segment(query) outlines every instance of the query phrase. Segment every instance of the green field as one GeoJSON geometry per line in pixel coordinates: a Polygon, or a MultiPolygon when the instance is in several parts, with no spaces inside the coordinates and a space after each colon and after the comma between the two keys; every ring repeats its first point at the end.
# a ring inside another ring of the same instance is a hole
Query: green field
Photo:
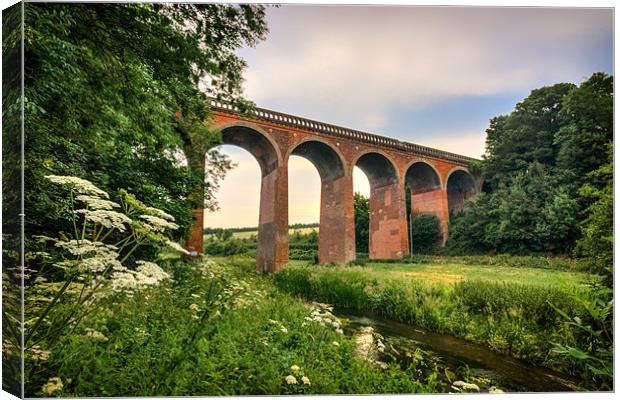
{"type": "MultiPolygon", "coordinates": [[[[477,280],[493,282],[500,282],[559,287],[582,287],[587,284],[600,280],[600,277],[581,272],[525,267],[499,267],[491,265],[468,265],[450,261],[442,263],[414,264],[398,263],[369,263],[364,266],[342,267],[344,271],[358,271],[376,279],[415,280],[433,282],[454,283],[467,280],[477,280]]],[[[295,266],[306,266],[308,262],[292,260],[288,265],[295,266]]]]}
{"type": "MultiPolygon", "coordinates": [[[[247,239],[253,236],[257,236],[259,230],[253,230],[255,231],[233,232],[233,238],[238,239],[247,239]]],[[[319,228],[317,227],[310,227],[306,228],[293,228],[289,229],[289,235],[292,235],[296,233],[307,234],[313,231],[313,230],[318,232],[319,228]]],[[[205,234],[203,237],[204,240],[207,240],[213,234],[205,234]]]]}

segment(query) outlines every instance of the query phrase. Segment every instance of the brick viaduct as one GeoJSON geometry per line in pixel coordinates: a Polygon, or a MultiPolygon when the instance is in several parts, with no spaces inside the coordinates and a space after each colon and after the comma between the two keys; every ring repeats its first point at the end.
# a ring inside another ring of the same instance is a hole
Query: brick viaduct
{"type": "MultiPolygon", "coordinates": [[[[211,100],[212,118],[209,122],[212,128],[221,132],[224,144],[236,145],[245,149],[257,159],[261,169],[261,188],[257,255],[256,259],[258,271],[273,272],[288,263],[288,160],[291,155],[301,156],[309,160],[318,170],[321,181],[319,243],[319,263],[345,263],[356,258],[353,197],[353,169],[356,165],[367,175],[370,185],[370,217],[369,258],[374,259],[396,259],[409,254],[409,236],[406,218],[405,184],[411,189],[411,214],[432,213],[440,218],[443,242],[447,239],[449,215],[462,208],[464,200],[478,192],[482,183],[470,174],[467,167],[472,158],[389,138],[319,122],[256,107],[252,117],[244,116],[227,103],[211,100]]],[[[194,212],[195,224],[187,244],[188,251],[203,254],[203,208],[194,212]]]]}

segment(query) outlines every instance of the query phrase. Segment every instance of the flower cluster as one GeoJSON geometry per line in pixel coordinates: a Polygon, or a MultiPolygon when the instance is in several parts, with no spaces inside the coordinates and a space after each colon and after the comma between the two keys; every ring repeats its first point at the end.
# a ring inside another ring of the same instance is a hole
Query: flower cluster
{"type": "Polygon", "coordinates": [[[88,328],[85,329],[86,333],[86,336],[93,340],[93,341],[100,342],[104,342],[108,341],[108,339],[102,332],[88,328]]]}
{"type": "Polygon", "coordinates": [[[271,319],[269,319],[269,322],[274,325],[278,328],[280,332],[285,333],[285,334],[288,333],[288,329],[279,321],[271,319]]]}
{"type": "Polygon", "coordinates": [[[291,373],[284,378],[287,385],[298,385],[299,382],[298,379],[299,378],[304,386],[310,386],[311,382],[309,378],[302,373],[301,368],[297,365],[293,365],[290,367],[291,373]]]}
{"type": "Polygon", "coordinates": [[[151,215],[146,215],[146,214],[139,217],[144,220],[144,224],[146,228],[154,232],[163,232],[167,229],[171,229],[174,230],[178,229],[178,225],[163,218],[157,216],[151,215]]]}
{"type": "Polygon", "coordinates": [[[124,214],[116,211],[100,209],[98,210],[80,209],[75,212],[83,215],[87,221],[97,224],[109,229],[116,229],[122,232],[126,231],[126,225],[131,225],[132,220],[124,214]]]}
{"type": "Polygon", "coordinates": [[[32,353],[31,357],[33,361],[37,362],[38,361],[47,361],[50,355],[50,351],[43,350],[38,346],[36,345],[31,348],[31,353],[32,353]]]}
{"type": "Polygon", "coordinates": [[[46,177],[47,179],[56,184],[68,186],[74,189],[77,193],[85,195],[89,195],[102,196],[106,198],[109,198],[108,194],[94,185],[94,184],[87,180],[82,179],[77,177],[69,176],[59,176],[51,175],[46,177]]]}
{"type": "Polygon", "coordinates": [[[308,322],[320,323],[320,325],[334,328],[337,333],[343,334],[342,326],[342,322],[336,317],[332,313],[333,307],[327,304],[314,302],[313,301],[311,309],[311,315],[303,319],[308,322]]]}
{"type": "Polygon", "coordinates": [[[114,272],[112,275],[111,285],[114,290],[119,291],[123,291],[130,293],[134,290],[157,285],[162,281],[170,278],[170,275],[164,271],[156,263],[145,261],[137,261],[138,268],[137,271],[126,269],[114,272]]]}
{"type": "Polygon", "coordinates": [[[93,210],[112,210],[115,208],[120,208],[119,204],[108,200],[102,199],[98,197],[87,195],[78,195],[76,199],[86,204],[87,208],[93,210]]]}
{"type": "Polygon", "coordinates": [[[63,386],[64,386],[60,377],[54,377],[49,379],[47,383],[43,385],[42,389],[43,393],[49,396],[50,395],[57,391],[62,390],[63,386]]]}

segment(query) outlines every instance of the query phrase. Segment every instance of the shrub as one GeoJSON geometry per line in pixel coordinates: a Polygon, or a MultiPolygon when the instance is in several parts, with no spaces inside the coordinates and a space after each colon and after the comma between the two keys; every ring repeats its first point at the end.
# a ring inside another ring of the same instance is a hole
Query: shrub
{"type": "Polygon", "coordinates": [[[431,250],[441,238],[441,234],[439,218],[435,215],[431,214],[420,214],[413,217],[411,224],[412,234],[411,233],[412,241],[412,250],[415,252],[426,252],[431,250]]]}

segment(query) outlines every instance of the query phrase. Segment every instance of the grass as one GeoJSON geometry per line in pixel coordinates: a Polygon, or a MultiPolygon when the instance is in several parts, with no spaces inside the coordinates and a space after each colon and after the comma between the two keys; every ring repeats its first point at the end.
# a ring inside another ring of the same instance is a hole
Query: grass
{"type": "Polygon", "coordinates": [[[308,304],[277,289],[270,278],[255,274],[254,260],[246,257],[234,257],[200,264],[170,261],[168,270],[174,278],[161,286],[136,293],[133,297],[102,299],[97,312],[90,314],[75,332],[64,337],[56,347],[48,348],[41,342],[42,348],[51,352],[48,360],[33,362],[28,353],[26,359],[26,397],[42,396],[41,388],[50,378],[61,378],[64,387],[53,394],[60,397],[120,396],[185,396],[374,393],[402,393],[437,392],[435,374],[431,373],[420,379],[416,364],[403,369],[396,362],[384,370],[356,356],[355,341],[329,327],[304,319],[312,314],[308,304]],[[299,384],[286,384],[286,377],[294,374],[299,384]],[[100,332],[105,340],[88,334],[92,330],[100,332]],[[301,384],[301,376],[307,376],[312,384],[301,384]],[[301,369],[296,374],[290,369],[297,364],[301,369]]]}
{"type": "Polygon", "coordinates": [[[588,341],[587,334],[571,327],[557,310],[583,321],[592,320],[583,304],[593,296],[587,284],[600,281],[600,277],[572,271],[522,267],[503,267],[450,262],[444,258],[441,263],[400,264],[396,263],[370,263],[364,266],[312,266],[299,262],[293,262],[275,275],[274,280],[281,289],[306,299],[327,302],[341,308],[372,312],[387,318],[423,327],[434,332],[451,334],[484,345],[497,352],[507,354],[532,363],[575,375],[586,373],[581,366],[572,359],[553,352],[553,342],[568,346],[586,348],[588,341]]]}
{"type": "MultiPolygon", "coordinates": [[[[507,282],[532,285],[560,287],[581,287],[601,279],[597,276],[581,272],[522,267],[497,267],[490,265],[471,265],[450,262],[438,263],[407,264],[372,262],[364,266],[354,267],[374,278],[404,280],[418,280],[434,282],[454,283],[469,280],[476,280],[492,282],[507,282]]],[[[290,266],[302,266],[308,264],[302,261],[291,261],[290,266]]]]}

